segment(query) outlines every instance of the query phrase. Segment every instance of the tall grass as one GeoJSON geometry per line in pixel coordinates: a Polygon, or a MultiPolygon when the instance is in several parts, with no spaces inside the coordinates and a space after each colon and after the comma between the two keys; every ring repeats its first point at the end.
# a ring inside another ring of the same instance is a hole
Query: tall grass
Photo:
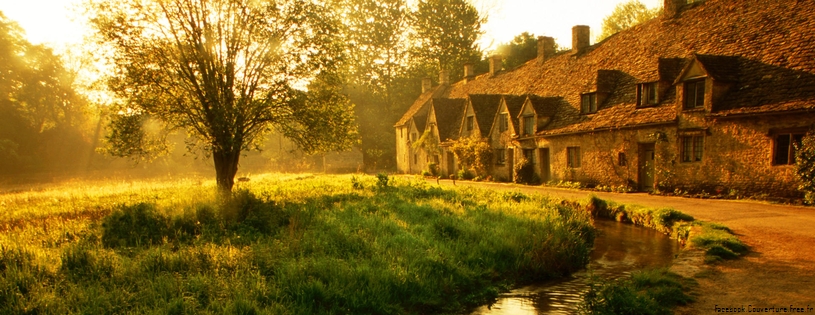
{"type": "Polygon", "coordinates": [[[586,265],[594,235],[589,214],[541,197],[464,188],[445,189],[399,178],[360,176],[279,176],[265,175],[241,184],[231,198],[219,199],[211,182],[177,181],[62,187],[51,190],[0,195],[0,299],[0,313],[148,313],[333,314],[386,313],[402,314],[457,313],[495,298],[500,291],[517,284],[566,275],[586,265]]]}

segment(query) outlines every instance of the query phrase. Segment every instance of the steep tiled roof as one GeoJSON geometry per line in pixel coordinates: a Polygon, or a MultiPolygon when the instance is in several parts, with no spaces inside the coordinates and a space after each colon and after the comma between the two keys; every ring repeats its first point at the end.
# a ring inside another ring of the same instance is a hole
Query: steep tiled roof
{"type": "Polygon", "coordinates": [[[446,87],[441,85],[440,85],[430,90],[421,94],[414,102],[405,113],[397,122],[393,127],[398,127],[403,126],[408,123],[410,119],[414,117],[419,111],[429,106],[429,101],[434,97],[436,97],[445,91],[446,87]]]}
{"type": "Polygon", "coordinates": [[[437,98],[432,100],[433,108],[434,108],[441,142],[449,140],[454,140],[458,138],[461,124],[462,117],[466,104],[466,99],[455,99],[437,98]]]}
{"type": "Polygon", "coordinates": [[[510,118],[514,127],[514,133],[517,134],[519,133],[519,121],[518,117],[521,109],[527,97],[526,95],[518,95],[520,96],[512,95],[505,95],[503,98],[506,103],[510,118]]]}
{"type": "Polygon", "coordinates": [[[605,128],[618,128],[636,125],[676,122],[675,89],[669,88],[656,107],[642,108],[636,107],[636,82],[673,81],[679,69],[695,56],[714,79],[731,82],[729,92],[716,106],[714,115],[752,114],[785,111],[815,110],[815,31],[815,6],[808,1],[784,0],[773,1],[755,0],[709,0],[686,7],[673,18],[657,18],[619,33],[578,53],[562,52],[541,63],[532,60],[517,68],[492,75],[480,75],[468,82],[458,81],[443,92],[446,97],[463,98],[473,94],[503,94],[520,95],[531,94],[543,97],[560,97],[556,116],[541,134],[550,134],[585,131],[605,128]],[[580,94],[596,89],[599,70],[615,70],[618,74],[614,88],[596,113],[588,115],[580,114],[580,94]]]}
{"type": "Polygon", "coordinates": [[[482,136],[486,136],[489,132],[495,117],[496,112],[501,100],[502,95],[482,94],[475,94],[471,95],[467,95],[471,104],[482,136]]]}

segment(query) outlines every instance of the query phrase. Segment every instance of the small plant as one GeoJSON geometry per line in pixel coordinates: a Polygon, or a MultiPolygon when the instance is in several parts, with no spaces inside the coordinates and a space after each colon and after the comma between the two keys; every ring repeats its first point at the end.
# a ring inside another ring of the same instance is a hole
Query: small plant
{"type": "Polygon", "coordinates": [[[815,134],[809,131],[802,139],[800,144],[796,144],[795,148],[797,152],[795,159],[795,166],[796,174],[801,184],[799,185],[798,189],[805,193],[805,202],[809,204],[815,203],[815,134]]]}
{"type": "Polygon", "coordinates": [[[664,269],[635,272],[629,278],[612,281],[603,281],[593,277],[590,282],[589,289],[578,309],[578,314],[597,315],[638,314],[671,314],[671,307],[678,305],[686,305],[694,300],[687,292],[692,280],[685,279],[664,269]]]}
{"type": "Polygon", "coordinates": [[[163,238],[168,232],[168,219],[156,211],[154,204],[139,203],[134,205],[120,207],[103,220],[102,226],[103,230],[102,243],[108,247],[127,247],[157,245],[161,243],[163,238]]]}
{"type": "Polygon", "coordinates": [[[469,170],[465,169],[462,169],[457,172],[457,179],[464,180],[473,180],[475,177],[473,173],[469,170]]]}
{"type": "Polygon", "coordinates": [[[364,185],[357,176],[352,176],[351,179],[353,189],[358,190],[364,189],[364,185]]]}
{"type": "Polygon", "coordinates": [[[383,173],[380,173],[376,175],[377,179],[377,187],[380,189],[385,189],[389,187],[389,178],[387,174],[383,173]]]}

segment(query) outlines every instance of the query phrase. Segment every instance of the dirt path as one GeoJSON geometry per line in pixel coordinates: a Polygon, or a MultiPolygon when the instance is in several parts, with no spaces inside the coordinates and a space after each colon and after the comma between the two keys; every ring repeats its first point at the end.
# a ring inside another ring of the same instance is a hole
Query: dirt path
{"type": "MultiPolygon", "coordinates": [[[[581,199],[593,193],[600,198],[617,202],[656,207],[671,207],[693,216],[697,219],[725,224],[745,243],[750,247],[750,253],[741,259],[719,263],[696,277],[699,284],[697,301],[689,306],[678,309],[677,314],[708,314],[717,313],[716,307],[738,307],[743,312],[784,312],[783,308],[800,311],[815,314],[815,208],[780,205],[751,201],[733,201],[654,196],[643,193],[626,194],[594,192],[544,187],[535,187],[509,184],[458,181],[454,184],[487,188],[546,194],[569,199],[581,199]]],[[[453,181],[441,180],[439,185],[452,185],[453,181]]],[[[435,180],[428,181],[436,185],[435,180]]]]}

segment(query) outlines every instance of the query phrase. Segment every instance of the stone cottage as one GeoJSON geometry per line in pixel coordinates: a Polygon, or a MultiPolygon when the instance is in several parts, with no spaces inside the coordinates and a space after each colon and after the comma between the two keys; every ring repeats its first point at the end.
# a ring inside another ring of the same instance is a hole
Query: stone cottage
{"type": "Polygon", "coordinates": [[[487,141],[493,152],[488,174],[495,180],[512,180],[512,165],[523,158],[533,164],[535,175],[543,181],[576,181],[591,185],[624,185],[645,191],[657,188],[715,192],[765,193],[777,196],[797,196],[797,181],[794,175],[795,145],[815,124],[815,19],[815,7],[809,1],[713,0],[701,1],[665,0],[663,15],[591,45],[588,26],[574,26],[571,50],[555,52],[553,38],[539,37],[537,58],[514,69],[501,69],[500,55],[491,57],[489,73],[475,75],[467,64],[463,80],[451,84],[444,71],[435,88],[428,78],[423,84],[423,93],[396,124],[398,171],[417,174],[433,163],[443,175],[456,173],[461,164],[450,150],[450,144],[469,136],[487,141]],[[425,134],[433,139],[434,146],[414,145],[425,134]]]}

